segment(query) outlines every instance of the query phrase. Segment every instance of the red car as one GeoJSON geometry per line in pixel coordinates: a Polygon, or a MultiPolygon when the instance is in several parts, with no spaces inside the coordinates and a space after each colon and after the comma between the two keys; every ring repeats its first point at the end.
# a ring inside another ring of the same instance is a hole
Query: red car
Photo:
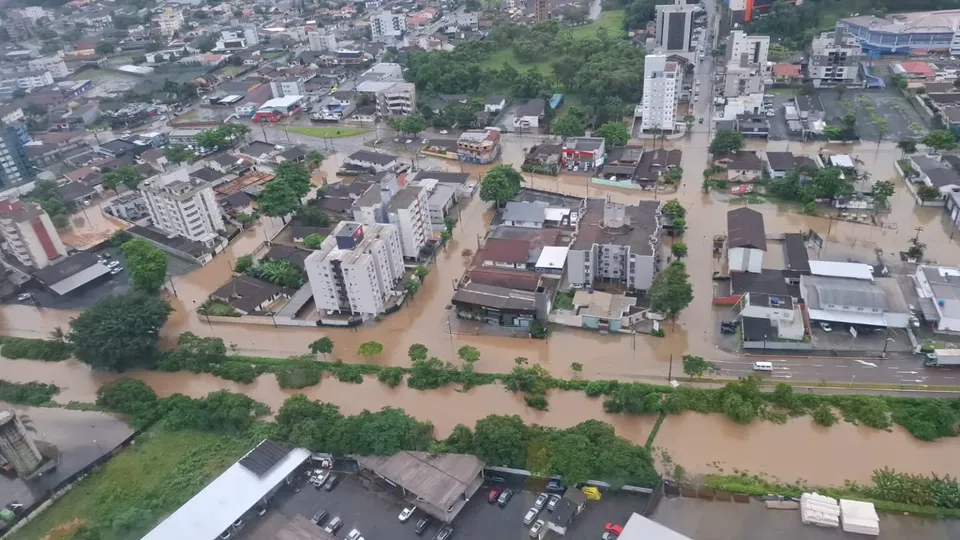
{"type": "Polygon", "coordinates": [[[496,503],[502,491],[502,488],[493,488],[490,492],[488,498],[488,503],[492,504],[496,503]]]}
{"type": "Polygon", "coordinates": [[[618,535],[618,536],[622,534],[623,528],[622,526],[615,524],[611,522],[608,522],[605,527],[605,531],[612,534],[618,535]]]}

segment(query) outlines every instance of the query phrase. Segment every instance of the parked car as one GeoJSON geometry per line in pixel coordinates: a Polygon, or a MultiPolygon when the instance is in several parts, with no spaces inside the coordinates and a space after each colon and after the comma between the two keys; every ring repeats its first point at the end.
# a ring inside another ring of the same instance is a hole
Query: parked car
{"type": "Polygon", "coordinates": [[[324,528],[325,531],[330,534],[335,534],[343,525],[342,519],[338,517],[334,517],[324,528]]]}
{"type": "Polygon", "coordinates": [[[831,332],[832,328],[830,324],[826,322],[820,322],[819,325],[823,331],[827,332],[831,332]]]}
{"type": "Polygon", "coordinates": [[[232,527],[233,525],[234,530],[240,530],[244,525],[244,523],[242,519],[238,519],[233,523],[232,527]]]}
{"type": "Polygon", "coordinates": [[[552,479],[547,482],[546,489],[548,492],[557,493],[564,493],[565,489],[560,480],[556,479],[552,479]]]}
{"type": "Polygon", "coordinates": [[[328,480],[330,476],[330,472],[325,470],[319,470],[315,476],[311,477],[310,482],[319,490],[328,480]]]}
{"type": "Polygon", "coordinates": [[[321,527],[328,517],[328,510],[322,509],[315,513],[312,519],[313,523],[321,527]]]}
{"type": "Polygon", "coordinates": [[[111,275],[116,275],[122,272],[125,269],[122,267],[117,267],[113,269],[110,272],[111,275]]]}
{"type": "Polygon", "coordinates": [[[605,532],[607,532],[618,536],[622,534],[623,527],[617,524],[611,522],[607,522],[605,528],[605,532]]]}
{"type": "Polygon", "coordinates": [[[448,130],[440,130],[439,133],[445,135],[449,133],[448,130]]]}
{"type": "Polygon", "coordinates": [[[534,521],[539,513],[539,508],[534,507],[529,509],[524,518],[524,525],[530,525],[534,521]]]}
{"type": "Polygon", "coordinates": [[[429,525],[430,521],[428,518],[423,518],[416,523],[415,528],[415,532],[418,536],[422,534],[426,529],[429,525]]]}
{"type": "Polygon", "coordinates": [[[912,327],[917,328],[919,328],[920,325],[919,320],[914,314],[909,317],[909,321],[912,327]]]}
{"type": "Polygon", "coordinates": [[[404,523],[408,521],[415,511],[415,507],[411,507],[407,508],[404,508],[399,515],[399,521],[404,523]]]}
{"type": "Polygon", "coordinates": [[[547,493],[541,493],[535,501],[534,506],[537,510],[541,510],[546,503],[549,497],[547,493]]]}
{"type": "Polygon", "coordinates": [[[537,520],[531,528],[530,527],[529,535],[534,538],[538,536],[543,528],[544,528],[545,524],[544,520],[537,520]]]}
{"type": "Polygon", "coordinates": [[[108,262],[106,266],[109,268],[113,268],[117,267],[120,263],[119,261],[114,260],[112,261],[108,262]]]}
{"type": "Polygon", "coordinates": [[[451,537],[454,530],[451,526],[445,526],[439,530],[437,534],[434,538],[434,540],[447,540],[451,537]]]}
{"type": "Polygon", "coordinates": [[[557,505],[561,499],[560,495],[550,495],[550,499],[547,505],[547,510],[552,513],[556,508],[557,505]]]}
{"type": "Polygon", "coordinates": [[[231,534],[230,530],[227,530],[222,533],[221,534],[219,538],[222,540],[226,540],[230,538],[231,538],[231,534]]]}
{"type": "Polygon", "coordinates": [[[24,301],[29,300],[33,296],[29,293],[23,293],[19,295],[18,294],[17,299],[19,301],[24,301]]]}
{"type": "Polygon", "coordinates": [[[356,529],[353,529],[346,535],[345,540],[363,540],[363,538],[360,532],[356,529]]]}
{"type": "Polygon", "coordinates": [[[496,503],[502,491],[501,488],[492,488],[488,496],[488,503],[496,503]]]}
{"type": "Polygon", "coordinates": [[[498,499],[498,505],[501,507],[505,507],[513,495],[513,490],[509,489],[504,489],[500,495],[498,499]]]}
{"type": "Polygon", "coordinates": [[[325,487],[326,491],[332,491],[336,487],[340,480],[339,476],[335,474],[332,474],[327,481],[325,487]]]}
{"type": "Polygon", "coordinates": [[[266,508],[263,506],[259,506],[259,505],[255,507],[256,514],[259,516],[263,516],[266,512],[266,508]]]}

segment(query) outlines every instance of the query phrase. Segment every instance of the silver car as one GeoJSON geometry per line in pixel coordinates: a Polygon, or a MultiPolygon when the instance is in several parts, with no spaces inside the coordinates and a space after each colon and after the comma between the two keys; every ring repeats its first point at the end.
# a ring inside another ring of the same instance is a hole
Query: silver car
{"type": "Polygon", "coordinates": [[[549,501],[547,505],[547,510],[552,513],[556,508],[557,505],[562,498],[558,495],[551,495],[549,501]]]}
{"type": "Polygon", "coordinates": [[[541,493],[537,498],[534,504],[534,509],[541,510],[547,502],[549,496],[545,493],[541,493]]]}
{"type": "Polygon", "coordinates": [[[524,518],[524,525],[531,525],[536,518],[539,512],[538,508],[534,507],[534,508],[529,509],[524,518]]]}

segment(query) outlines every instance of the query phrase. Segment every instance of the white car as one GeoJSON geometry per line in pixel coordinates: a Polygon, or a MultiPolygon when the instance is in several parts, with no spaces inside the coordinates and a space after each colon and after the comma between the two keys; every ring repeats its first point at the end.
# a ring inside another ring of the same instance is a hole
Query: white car
{"type": "Polygon", "coordinates": [[[440,130],[439,133],[445,135],[449,133],[448,130],[440,130]]]}
{"type": "Polygon", "coordinates": [[[29,293],[23,293],[19,295],[18,294],[17,299],[19,301],[24,301],[29,300],[33,296],[29,293]]]}
{"type": "Polygon", "coordinates": [[[823,331],[827,332],[831,332],[832,328],[829,323],[824,322],[820,322],[819,325],[823,331]]]}
{"type": "Polygon", "coordinates": [[[766,114],[767,117],[773,117],[775,116],[775,112],[771,111],[767,111],[766,114]]]}
{"type": "Polygon", "coordinates": [[[545,524],[544,520],[537,520],[534,524],[530,529],[530,534],[529,532],[530,537],[534,538],[538,536],[541,530],[544,528],[545,524]]]}
{"type": "Polygon", "coordinates": [[[113,260],[106,264],[107,267],[110,268],[114,268],[118,266],[120,264],[119,261],[113,260]]]}
{"type": "Polygon", "coordinates": [[[524,518],[524,525],[528,525],[532,524],[538,515],[539,511],[536,507],[529,509],[524,518]]]}
{"type": "Polygon", "coordinates": [[[113,268],[110,272],[111,275],[116,275],[122,272],[123,271],[123,267],[115,267],[117,268],[113,268]]]}
{"type": "Polygon", "coordinates": [[[919,319],[914,315],[909,316],[909,321],[912,327],[917,328],[919,328],[920,324],[919,319]]]}
{"type": "Polygon", "coordinates": [[[404,508],[399,515],[399,521],[404,522],[408,521],[415,511],[415,507],[411,507],[407,508],[404,508]]]}
{"type": "Polygon", "coordinates": [[[536,499],[533,507],[539,510],[543,508],[546,503],[548,499],[548,495],[545,493],[541,493],[536,499]]]}
{"type": "Polygon", "coordinates": [[[357,529],[352,529],[347,535],[344,540],[364,540],[360,533],[357,529]]]}

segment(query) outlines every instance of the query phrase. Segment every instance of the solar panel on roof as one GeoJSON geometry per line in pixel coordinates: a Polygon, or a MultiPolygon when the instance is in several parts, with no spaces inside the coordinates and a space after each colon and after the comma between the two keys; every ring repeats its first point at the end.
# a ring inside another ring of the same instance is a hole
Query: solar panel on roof
{"type": "Polygon", "coordinates": [[[263,476],[268,472],[288,454],[290,453],[291,449],[280,445],[270,440],[265,440],[253,450],[241,459],[239,463],[245,468],[259,477],[263,476]]]}

